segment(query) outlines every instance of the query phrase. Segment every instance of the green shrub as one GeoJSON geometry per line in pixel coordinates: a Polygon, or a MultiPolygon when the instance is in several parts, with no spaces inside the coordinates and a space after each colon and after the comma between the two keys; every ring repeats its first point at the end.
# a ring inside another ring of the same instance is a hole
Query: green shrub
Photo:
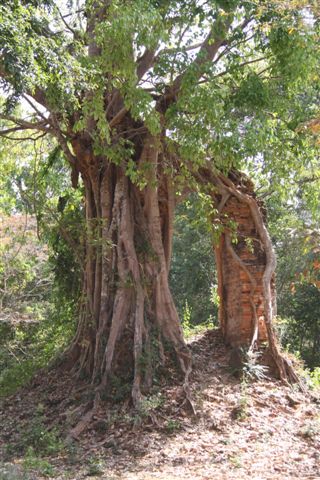
{"type": "Polygon", "coordinates": [[[38,457],[35,453],[34,449],[31,447],[29,447],[26,453],[25,457],[23,461],[23,466],[25,474],[28,474],[29,470],[38,472],[42,475],[50,477],[54,477],[54,468],[52,464],[48,460],[38,457]]]}
{"type": "Polygon", "coordinates": [[[310,374],[311,381],[313,388],[318,389],[320,389],[320,367],[318,367],[311,371],[310,374]]]}
{"type": "Polygon", "coordinates": [[[94,457],[93,457],[89,459],[88,464],[87,476],[98,476],[102,475],[105,467],[104,463],[101,459],[94,457]]]}
{"type": "Polygon", "coordinates": [[[30,448],[34,454],[38,456],[58,454],[63,448],[64,444],[60,437],[58,430],[55,428],[48,430],[45,425],[45,418],[42,412],[43,410],[42,405],[39,405],[35,416],[29,424],[25,427],[23,429],[19,446],[21,450],[28,452],[30,448]]]}
{"type": "Polygon", "coordinates": [[[182,425],[180,421],[178,420],[172,419],[170,419],[166,422],[165,427],[166,431],[171,434],[178,431],[182,428],[182,425]]]}

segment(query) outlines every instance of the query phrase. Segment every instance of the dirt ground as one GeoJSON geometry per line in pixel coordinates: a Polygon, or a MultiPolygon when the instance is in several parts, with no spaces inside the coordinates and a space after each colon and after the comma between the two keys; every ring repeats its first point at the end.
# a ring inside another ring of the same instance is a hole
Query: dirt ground
{"type": "Polygon", "coordinates": [[[83,415],[83,396],[87,389],[76,388],[68,377],[55,373],[40,374],[31,385],[3,402],[0,409],[1,466],[0,480],[36,479],[79,480],[88,478],[110,480],[175,480],[248,479],[253,480],[320,479],[320,401],[316,394],[302,394],[297,389],[285,386],[275,379],[265,378],[253,382],[240,380],[231,373],[228,365],[229,351],[223,344],[218,330],[211,330],[194,339],[190,345],[194,359],[191,387],[197,415],[193,416],[182,403],[182,390],[178,381],[170,379],[159,387],[146,403],[144,411],[138,414],[132,411],[126,402],[112,407],[103,407],[93,423],[77,441],[67,442],[62,450],[48,459],[53,469],[46,476],[32,468],[26,470],[19,449],[19,441],[41,407],[45,427],[49,430],[57,423],[62,431],[66,431],[75,420],[83,415]]]}

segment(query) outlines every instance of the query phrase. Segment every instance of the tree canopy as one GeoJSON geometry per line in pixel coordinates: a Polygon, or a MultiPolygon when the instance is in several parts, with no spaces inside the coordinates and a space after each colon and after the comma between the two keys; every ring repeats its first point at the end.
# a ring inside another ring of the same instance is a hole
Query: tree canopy
{"type": "Polygon", "coordinates": [[[55,136],[72,165],[74,153],[69,142],[83,131],[93,140],[96,153],[104,153],[116,163],[125,162],[128,174],[136,181],[143,181],[132,158],[132,140],[146,129],[155,135],[166,130],[166,143],[178,145],[180,156],[187,162],[201,163],[204,159],[212,158],[215,168],[227,170],[231,165],[250,169],[261,168],[266,180],[276,186],[301,174],[303,169],[316,169],[312,147],[301,125],[318,115],[319,76],[319,24],[316,14],[317,2],[264,2],[212,1],[162,2],[141,0],[133,2],[69,2],[65,5],[49,0],[45,2],[29,1],[9,1],[1,6],[0,48],[1,52],[0,76],[6,96],[2,117],[12,122],[12,126],[3,130],[3,135],[16,136],[20,130],[34,130],[40,134],[50,133],[55,136]],[[33,114],[26,118],[14,114],[14,107],[21,98],[33,114]],[[132,117],[137,125],[127,131],[120,128],[121,120],[127,116],[132,117]]]}

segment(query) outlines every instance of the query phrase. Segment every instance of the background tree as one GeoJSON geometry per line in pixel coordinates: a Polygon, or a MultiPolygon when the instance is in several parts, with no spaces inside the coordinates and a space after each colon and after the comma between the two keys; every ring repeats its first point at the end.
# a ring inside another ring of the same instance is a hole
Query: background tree
{"type": "MultiPolygon", "coordinates": [[[[83,300],[77,334],[68,352],[69,361],[99,386],[96,399],[107,387],[114,372],[132,382],[132,399],[137,406],[142,394],[151,384],[155,346],[163,363],[168,343],[173,346],[185,378],[184,386],[187,395],[191,361],[168,284],[176,193],[193,190],[197,184],[217,189],[251,205],[265,247],[271,248],[259,208],[224,175],[233,167],[239,168],[260,155],[280,166],[290,162],[290,173],[299,164],[307,165],[314,157],[304,154],[306,142],[303,132],[295,132],[297,93],[303,91],[304,83],[315,71],[317,24],[312,13],[312,5],[305,1],[303,9],[276,1],[262,5],[258,2],[216,1],[159,2],[155,1],[86,1],[80,9],[71,2],[61,10],[57,1],[9,1],[0,7],[1,24],[0,31],[0,76],[9,100],[1,117],[12,123],[1,135],[17,139],[21,132],[32,138],[49,134],[56,138],[71,168],[73,186],[77,187],[80,175],[85,195],[86,233],[83,300]],[[13,108],[19,98],[27,102],[33,113],[22,118],[15,114],[13,108]],[[294,151],[292,143],[301,147],[294,151]]],[[[272,304],[269,293],[264,306],[271,339],[272,304]]],[[[270,290],[271,266],[265,288],[270,290]]]]}
{"type": "Polygon", "coordinates": [[[319,248],[319,209],[315,201],[319,196],[320,179],[316,170],[312,172],[306,172],[293,187],[295,195],[293,200],[293,193],[287,188],[288,198],[279,202],[279,196],[273,194],[267,199],[270,215],[270,227],[278,259],[277,279],[279,327],[283,344],[291,351],[299,354],[309,368],[316,368],[319,364],[319,311],[318,307],[320,291],[319,272],[320,261],[319,248]]]}
{"type": "Polygon", "coordinates": [[[82,195],[80,190],[73,190],[70,185],[69,169],[59,149],[48,138],[32,142],[12,142],[6,139],[1,139],[0,146],[0,280],[0,302],[1,306],[0,319],[0,364],[1,368],[0,383],[1,396],[7,395],[29,379],[36,370],[52,361],[53,357],[64,350],[74,334],[80,293],[81,273],[81,265],[83,250],[81,242],[83,227],[82,195]],[[62,212],[60,207],[62,199],[67,200],[62,212]]]}
{"type": "Polygon", "coordinates": [[[217,325],[218,321],[217,311],[218,307],[216,270],[213,258],[213,235],[207,219],[208,216],[201,198],[193,194],[185,201],[177,206],[175,218],[172,261],[169,279],[172,292],[184,329],[192,329],[198,325],[204,326],[217,325]]]}

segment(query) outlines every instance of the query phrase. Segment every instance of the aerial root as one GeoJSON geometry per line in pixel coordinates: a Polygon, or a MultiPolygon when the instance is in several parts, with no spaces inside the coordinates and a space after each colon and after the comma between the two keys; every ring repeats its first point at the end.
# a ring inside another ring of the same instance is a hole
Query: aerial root
{"type": "Polygon", "coordinates": [[[294,369],[292,364],[290,360],[284,357],[283,358],[284,366],[285,368],[287,377],[290,383],[291,384],[295,384],[294,383],[298,385],[302,393],[306,395],[309,393],[307,388],[304,384],[302,380],[299,376],[294,369]]]}
{"type": "Polygon", "coordinates": [[[186,375],[184,380],[183,389],[185,397],[183,403],[182,401],[181,407],[186,407],[190,411],[192,415],[196,416],[197,414],[192,397],[189,381],[189,376],[191,372],[191,366],[190,369],[186,375]]]}
{"type": "Polygon", "coordinates": [[[192,397],[190,388],[189,379],[192,369],[192,360],[191,353],[186,345],[183,345],[183,348],[176,352],[180,361],[181,367],[184,374],[184,382],[182,387],[184,394],[184,399],[181,405],[180,404],[180,409],[185,407],[189,410],[192,415],[196,416],[197,414],[192,397]]]}

